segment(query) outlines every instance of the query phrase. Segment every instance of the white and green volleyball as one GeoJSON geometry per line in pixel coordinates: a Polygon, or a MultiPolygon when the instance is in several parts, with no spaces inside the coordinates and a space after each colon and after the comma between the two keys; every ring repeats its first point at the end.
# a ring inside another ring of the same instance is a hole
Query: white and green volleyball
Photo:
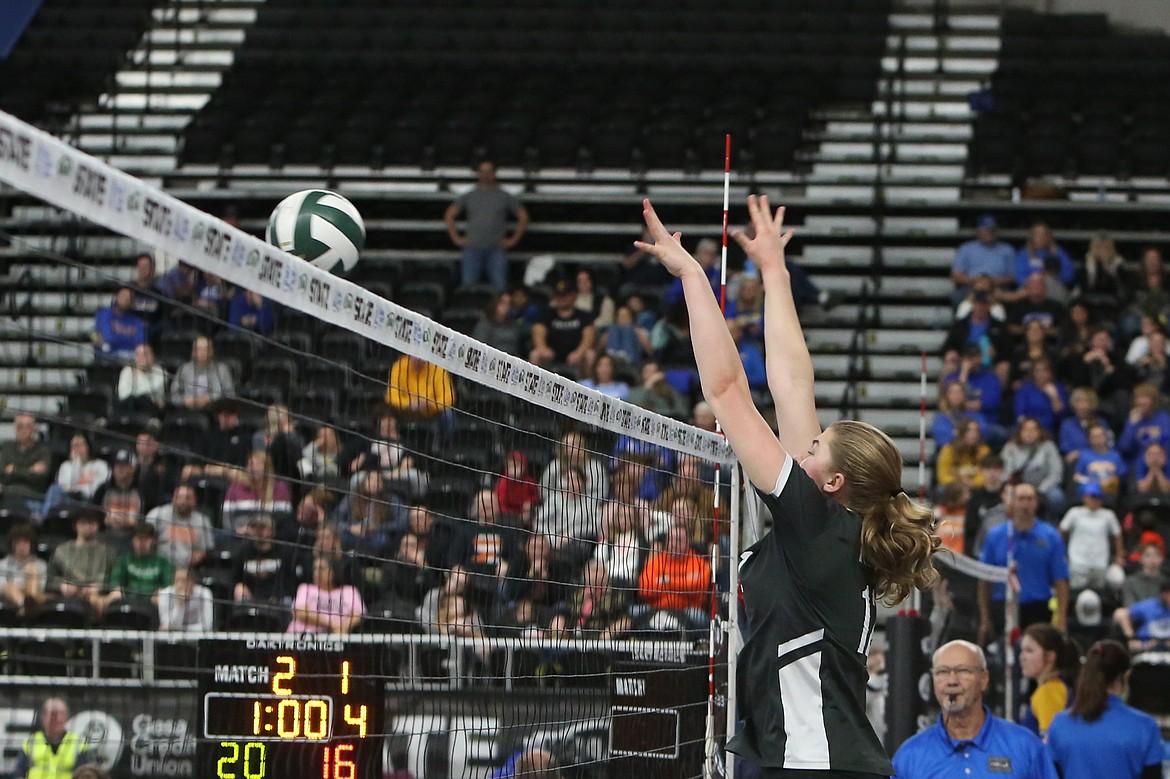
{"type": "Polygon", "coordinates": [[[365,240],[365,226],[360,213],[350,201],[337,193],[325,190],[313,189],[293,193],[278,204],[268,220],[266,235],[268,242],[283,250],[339,275],[348,274],[357,265],[365,240]]]}

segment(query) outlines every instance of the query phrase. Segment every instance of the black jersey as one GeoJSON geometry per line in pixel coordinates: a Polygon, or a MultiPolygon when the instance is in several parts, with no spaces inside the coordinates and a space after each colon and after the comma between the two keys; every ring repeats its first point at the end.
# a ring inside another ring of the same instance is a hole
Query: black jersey
{"type": "Polygon", "coordinates": [[[738,659],[737,690],[742,727],[727,749],[770,768],[870,773],[889,777],[894,769],[865,715],[866,656],[873,629],[876,605],[867,567],[861,560],[860,540],[861,518],[832,499],[824,497],[803,470],[787,455],[773,494],[759,493],[773,515],[773,531],[740,555],[740,578],[747,620],[747,639],[738,659]]]}

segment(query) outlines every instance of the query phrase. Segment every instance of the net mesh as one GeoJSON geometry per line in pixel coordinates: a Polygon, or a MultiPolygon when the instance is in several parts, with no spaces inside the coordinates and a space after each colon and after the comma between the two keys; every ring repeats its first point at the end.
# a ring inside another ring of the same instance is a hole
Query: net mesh
{"type": "Polygon", "coordinates": [[[52,466],[24,491],[5,490],[5,526],[33,525],[32,559],[43,559],[48,594],[5,609],[3,662],[13,702],[0,709],[1,771],[10,770],[45,698],[62,695],[71,706],[70,731],[82,733],[115,776],[381,776],[401,767],[425,777],[511,775],[554,763],[569,777],[641,770],[664,776],[702,775],[722,727],[726,659],[711,617],[727,613],[729,455],[718,436],[650,413],[525,363],[387,301],[387,283],[353,284],[280,253],[1,114],[10,142],[1,177],[77,219],[76,259],[15,235],[5,347],[31,391],[9,395],[5,413],[18,439],[27,420],[39,429],[52,466]],[[159,284],[117,292],[136,275],[132,256],[105,264],[85,255],[118,235],[184,264],[160,270],[159,284]],[[119,309],[119,294],[144,318],[154,365],[119,309]],[[70,186],[83,172],[102,181],[97,199],[70,186]],[[85,535],[90,504],[105,508],[93,544],[85,535]],[[78,477],[53,493],[48,484],[63,468],[78,477]],[[715,469],[723,483],[716,522],[715,469]]]}

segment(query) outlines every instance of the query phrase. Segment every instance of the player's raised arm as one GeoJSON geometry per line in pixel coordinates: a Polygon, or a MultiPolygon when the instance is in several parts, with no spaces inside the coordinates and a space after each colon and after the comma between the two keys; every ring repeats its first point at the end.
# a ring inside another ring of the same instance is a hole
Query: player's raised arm
{"type": "Polygon", "coordinates": [[[738,230],[733,233],[734,238],[760,271],[765,292],[764,311],[765,345],[768,385],[773,397],[781,442],[789,452],[805,452],[821,431],[815,405],[813,365],[804,338],[792,294],[789,273],[785,265],[785,249],[794,232],[790,229],[785,230],[783,224],[785,209],[780,206],[773,216],[767,197],[751,195],[747,200],[752,236],[738,230]]]}
{"type": "Polygon", "coordinates": [[[668,271],[681,280],[690,323],[691,338],[704,395],[710,404],[732,448],[739,456],[751,481],[766,491],[774,487],[784,462],[785,452],[753,403],[742,363],[702,267],[681,245],[678,233],[672,234],[665,228],[648,200],[644,200],[644,218],[655,243],[634,242],[638,248],[656,257],[668,271]]]}

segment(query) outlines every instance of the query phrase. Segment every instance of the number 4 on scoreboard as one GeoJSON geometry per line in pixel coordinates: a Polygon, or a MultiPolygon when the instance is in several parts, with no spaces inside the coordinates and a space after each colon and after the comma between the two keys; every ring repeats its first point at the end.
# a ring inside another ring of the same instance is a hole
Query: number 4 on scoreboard
{"type": "Polygon", "coordinates": [[[356,716],[352,713],[351,704],[346,704],[343,711],[345,722],[358,727],[358,733],[359,737],[365,737],[367,734],[367,706],[364,704],[360,705],[356,716]]]}

